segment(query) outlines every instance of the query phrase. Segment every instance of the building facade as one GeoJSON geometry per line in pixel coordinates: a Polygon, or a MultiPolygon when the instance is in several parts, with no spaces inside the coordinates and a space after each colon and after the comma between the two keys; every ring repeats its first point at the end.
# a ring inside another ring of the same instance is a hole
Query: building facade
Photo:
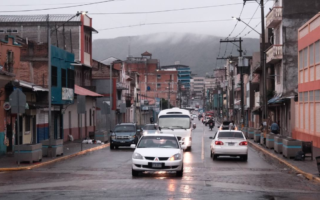
{"type": "Polygon", "coordinates": [[[320,147],[320,123],[319,125],[320,117],[320,14],[317,14],[302,26],[298,31],[298,55],[297,55],[299,62],[297,69],[298,73],[298,89],[299,95],[298,102],[295,103],[295,111],[293,137],[305,141],[313,141],[314,146],[320,147]]]}

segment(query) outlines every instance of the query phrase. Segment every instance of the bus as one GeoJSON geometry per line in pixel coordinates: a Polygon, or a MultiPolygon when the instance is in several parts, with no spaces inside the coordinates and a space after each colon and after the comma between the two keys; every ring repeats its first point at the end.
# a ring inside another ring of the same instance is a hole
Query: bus
{"type": "Polygon", "coordinates": [[[160,133],[167,134],[171,134],[175,135],[178,139],[181,146],[185,146],[187,150],[191,151],[192,143],[192,130],[196,128],[196,126],[194,122],[192,125],[192,121],[190,111],[188,110],[177,108],[173,108],[169,109],[161,110],[158,116],[158,128],[160,132],[160,133]]]}

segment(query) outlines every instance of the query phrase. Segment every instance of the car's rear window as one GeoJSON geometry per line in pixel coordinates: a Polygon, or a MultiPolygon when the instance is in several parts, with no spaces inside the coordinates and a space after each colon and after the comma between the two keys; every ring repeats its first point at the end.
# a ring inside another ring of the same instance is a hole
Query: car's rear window
{"type": "Polygon", "coordinates": [[[224,120],[223,125],[229,125],[231,123],[229,121],[225,121],[224,120]]]}
{"type": "Polygon", "coordinates": [[[143,126],[143,129],[146,130],[156,130],[156,129],[155,125],[151,124],[143,126]]]}
{"type": "Polygon", "coordinates": [[[115,131],[113,132],[135,132],[135,127],[132,125],[120,125],[115,127],[115,131]]]}
{"type": "Polygon", "coordinates": [[[160,136],[146,136],[142,137],[140,141],[139,140],[138,148],[179,148],[179,145],[176,138],[174,137],[162,136],[158,135],[160,136]]]}
{"type": "Polygon", "coordinates": [[[243,139],[244,138],[242,133],[240,132],[233,132],[229,131],[231,132],[219,132],[218,138],[239,138],[243,139]]]}

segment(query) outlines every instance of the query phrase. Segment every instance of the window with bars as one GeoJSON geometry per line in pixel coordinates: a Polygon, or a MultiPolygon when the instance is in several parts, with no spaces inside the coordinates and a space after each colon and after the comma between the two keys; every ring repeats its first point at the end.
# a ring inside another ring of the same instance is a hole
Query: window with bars
{"type": "Polygon", "coordinates": [[[320,61],[320,40],[316,42],[315,45],[315,50],[314,48],[315,52],[315,63],[319,63],[320,61]]]}
{"type": "Polygon", "coordinates": [[[161,88],[161,84],[159,82],[157,85],[157,88],[161,88]]]}
{"type": "Polygon", "coordinates": [[[309,46],[309,58],[310,66],[314,64],[314,45],[313,44],[309,46]]]}
{"type": "Polygon", "coordinates": [[[52,65],[51,77],[52,75],[51,85],[53,86],[57,86],[58,80],[58,71],[57,67],[53,66],[52,65]]]}
{"type": "Polygon", "coordinates": [[[157,79],[161,79],[161,75],[157,75],[157,79]]]}

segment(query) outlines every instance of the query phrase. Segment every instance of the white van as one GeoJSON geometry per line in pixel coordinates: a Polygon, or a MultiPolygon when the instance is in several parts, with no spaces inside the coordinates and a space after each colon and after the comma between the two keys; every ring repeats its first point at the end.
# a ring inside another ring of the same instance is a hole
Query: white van
{"type": "Polygon", "coordinates": [[[160,133],[167,134],[171,134],[175,135],[178,139],[180,144],[184,146],[190,151],[191,151],[192,141],[192,130],[196,128],[196,124],[192,124],[191,115],[189,111],[187,110],[182,109],[178,108],[174,108],[170,109],[163,110],[159,113],[158,118],[158,128],[160,132],[160,133]]]}

